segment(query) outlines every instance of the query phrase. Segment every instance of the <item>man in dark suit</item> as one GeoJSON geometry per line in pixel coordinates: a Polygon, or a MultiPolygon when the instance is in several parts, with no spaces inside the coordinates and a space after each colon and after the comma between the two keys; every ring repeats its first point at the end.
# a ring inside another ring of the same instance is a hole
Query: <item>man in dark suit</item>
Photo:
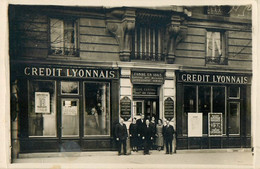
{"type": "Polygon", "coordinates": [[[151,143],[153,139],[152,135],[153,135],[152,127],[148,124],[150,123],[148,119],[147,118],[146,123],[143,129],[143,136],[142,138],[144,142],[144,155],[148,154],[149,156],[149,151],[151,144],[151,143]]]}
{"type": "Polygon", "coordinates": [[[170,154],[168,153],[172,154],[172,143],[174,136],[175,131],[174,130],[173,126],[169,124],[169,121],[166,121],[166,126],[165,126],[163,131],[165,140],[166,148],[166,154],[170,154]]]}
{"type": "Polygon", "coordinates": [[[143,134],[143,129],[145,125],[145,122],[144,115],[142,115],[141,118],[136,121],[137,126],[138,140],[138,148],[139,150],[142,149],[143,145],[143,138],[142,140],[143,134]]]}
{"type": "Polygon", "coordinates": [[[128,135],[126,125],[125,126],[124,121],[121,117],[120,119],[120,123],[118,124],[117,124],[115,133],[116,137],[116,139],[118,142],[118,155],[121,155],[121,147],[123,144],[123,154],[126,155],[126,142],[128,135]]]}

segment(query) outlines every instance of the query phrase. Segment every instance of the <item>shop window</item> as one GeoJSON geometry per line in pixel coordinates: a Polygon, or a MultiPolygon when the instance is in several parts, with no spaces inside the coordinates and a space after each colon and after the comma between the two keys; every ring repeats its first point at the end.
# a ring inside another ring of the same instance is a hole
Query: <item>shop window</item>
{"type": "Polygon", "coordinates": [[[225,97],[226,93],[226,88],[224,87],[213,87],[213,111],[211,112],[216,113],[222,113],[222,123],[223,129],[222,127],[223,134],[226,134],[226,95],[225,97]]]}
{"type": "Polygon", "coordinates": [[[240,133],[240,103],[238,102],[230,102],[229,105],[229,134],[232,135],[239,135],[240,133]]]}
{"type": "Polygon", "coordinates": [[[55,137],[56,135],[56,100],[55,95],[56,97],[56,91],[55,82],[53,81],[39,81],[35,80],[33,81],[29,81],[28,85],[29,89],[28,96],[28,132],[30,137],[34,137],[34,136],[38,137],[42,136],[49,137],[55,137]]]}
{"type": "Polygon", "coordinates": [[[76,56],[77,54],[77,22],[74,20],[66,19],[50,18],[50,49],[49,54],[52,55],[71,56],[76,56]]]}
{"type": "Polygon", "coordinates": [[[206,63],[208,64],[212,63],[217,64],[227,64],[227,60],[225,56],[225,45],[224,40],[225,42],[224,34],[223,32],[217,31],[207,31],[206,37],[207,35],[206,58],[206,63]]]}
{"type": "Polygon", "coordinates": [[[85,82],[84,85],[85,100],[84,101],[84,134],[85,136],[102,135],[110,135],[110,85],[109,83],[105,83],[97,82],[98,83],[90,82],[92,83],[85,82]]]}
{"type": "Polygon", "coordinates": [[[229,99],[240,99],[240,87],[234,86],[230,87],[229,88],[229,99]]]}
{"type": "Polygon", "coordinates": [[[208,113],[211,112],[211,87],[209,86],[199,86],[199,90],[198,95],[199,95],[198,100],[198,112],[204,113],[203,114],[203,134],[208,134],[208,113]]]}
{"type": "Polygon", "coordinates": [[[187,126],[188,128],[188,113],[191,112],[197,112],[196,107],[197,103],[196,102],[196,86],[184,86],[184,111],[182,119],[182,133],[185,135],[189,134],[188,133],[187,126]]]}
{"type": "Polygon", "coordinates": [[[198,112],[203,114],[203,119],[202,124],[203,122],[202,131],[205,136],[206,135],[208,134],[208,113],[222,113],[223,134],[226,134],[226,87],[208,86],[184,86],[184,111],[182,119],[182,126],[183,134],[187,134],[187,113],[192,112],[198,112]],[[197,104],[196,100],[198,100],[197,104]]]}
{"type": "Polygon", "coordinates": [[[135,28],[134,37],[133,35],[132,55],[132,59],[144,60],[155,61],[163,61],[163,59],[164,59],[162,54],[163,48],[162,44],[163,36],[164,29],[155,25],[143,24],[137,23],[135,28]]]}

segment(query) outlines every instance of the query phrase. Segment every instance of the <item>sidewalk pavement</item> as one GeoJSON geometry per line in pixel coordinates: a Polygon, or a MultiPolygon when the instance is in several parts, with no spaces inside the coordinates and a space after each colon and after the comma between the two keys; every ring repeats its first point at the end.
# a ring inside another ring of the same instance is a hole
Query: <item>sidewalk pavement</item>
{"type": "Polygon", "coordinates": [[[73,169],[81,169],[85,168],[102,169],[112,168],[115,169],[119,168],[136,169],[150,168],[153,169],[157,168],[161,169],[168,168],[204,168],[209,169],[218,168],[225,169],[230,168],[235,169],[239,168],[240,169],[249,169],[253,168],[253,157],[251,152],[247,150],[238,150],[198,150],[180,150],[175,154],[169,155],[162,151],[155,151],[157,150],[150,151],[150,155],[143,155],[143,151],[136,152],[132,152],[131,155],[124,155],[118,156],[116,151],[82,152],[74,152],[52,153],[32,153],[28,154],[20,155],[20,158],[14,160],[14,163],[8,166],[10,168],[24,168],[33,169],[38,168],[45,169],[66,169],[64,168],[73,169]]]}

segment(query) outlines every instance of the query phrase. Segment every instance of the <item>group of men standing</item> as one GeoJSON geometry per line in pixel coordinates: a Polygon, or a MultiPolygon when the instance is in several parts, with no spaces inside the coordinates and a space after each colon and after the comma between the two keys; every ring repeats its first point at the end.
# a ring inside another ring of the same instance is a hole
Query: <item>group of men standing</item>
{"type": "MultiPolygon", "coordinates": [[[[134,117],[133,121],[130,126],[129,130],[131,142],[131,146],[133,151],[137,151],[143,149],[144,151],[144,155],[148,154],[149,156],[149,151],[151,147],[155,142],[156,137],[156,125],[154,121],[154,120],[149,121],[149,119],[145,119],[143,114],[140,119],[136,120],[134,117]]],[[[123,154],[126,155],[126,142],[128,135],[127,128],[125,124],[123,119],[120,119],[120,121],[115,130],[116,139],[118,142],[118,155],[121,155],[121,148],[123,144],[123,154]]],[[[169,121],[166,121],[165,125],[163,127],[163,137],[165,144],[166,150],[166,154],[172,154],[172,142],[174,138],[175,131],[172,125],[170,125],[169,121]]]]}

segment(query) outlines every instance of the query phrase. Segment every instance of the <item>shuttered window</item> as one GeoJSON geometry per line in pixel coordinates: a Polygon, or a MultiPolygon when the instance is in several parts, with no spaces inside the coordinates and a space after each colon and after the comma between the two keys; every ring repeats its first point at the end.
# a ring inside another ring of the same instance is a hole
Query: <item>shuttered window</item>
{"type": "Polygon", "coordinates": [[[164,60],[163,54],[163,42],[162,42],[164,34],[164,30],[163,28],[156,25],[150,25],[138,24],[137,22],[133,38],[132,55],[132,59],[143,60],[157,61],[161,61],[164,60]]]}

